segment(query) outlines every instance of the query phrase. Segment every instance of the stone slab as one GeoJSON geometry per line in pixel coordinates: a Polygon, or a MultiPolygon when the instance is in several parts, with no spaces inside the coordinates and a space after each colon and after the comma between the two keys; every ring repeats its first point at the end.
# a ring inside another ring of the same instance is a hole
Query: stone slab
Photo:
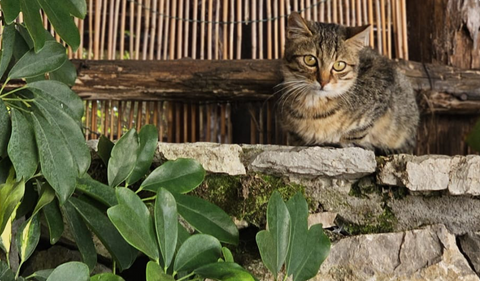
{"type": "Polygon", "coordinates": [[[461,281],[476,281],[480,280],[459,250],[456,244],[455,236],[449,232],[444,225],[434,225],[421,229],[396,233],[362,235],[343,239],[333,245],[330,254],[322,265],[319,273],[313,280],[323,281],[386,280],[461,281]]]}
{"type": "Polygon", "coordinates": [[[285,150],[271,150],[265,151],[257,155],[253,162],[249,165],[249,169],[255,172],[276,175],[291,175],[311,177],[334,177],[352,179],[359,178],[374,173],[376,168],[375,156],[373,152],[356,147],[337,149],[333,148],[313,147],[308,148],[285,150]]]}

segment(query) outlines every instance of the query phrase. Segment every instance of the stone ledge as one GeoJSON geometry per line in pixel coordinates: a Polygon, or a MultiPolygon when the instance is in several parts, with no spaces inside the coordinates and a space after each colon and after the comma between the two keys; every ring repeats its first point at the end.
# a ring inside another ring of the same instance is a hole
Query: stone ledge
{"type": "Polygon", "coordinates": [[[446,190],[453,195],[469,195],[476,196],[480,195],[480,156],[476,155],[460,156],[456,156],[452,157],[440,155],[427,155],[423,156],[401,155],[395,155],[382,159],[385,161],[379,164],[379,171],[377,175],[378,181],[381,184],[406,187],[412,191],[437,191],[446,190]]]}

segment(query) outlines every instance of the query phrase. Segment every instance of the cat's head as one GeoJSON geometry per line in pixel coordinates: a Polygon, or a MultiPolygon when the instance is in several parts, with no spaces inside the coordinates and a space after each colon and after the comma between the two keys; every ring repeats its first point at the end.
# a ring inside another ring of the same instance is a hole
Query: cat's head
{"type": "Polygon", "coordinates": [[[290,90],[302,91],[304,95],[314,95],[318,97],[332,98],[346,93],[354,83],[357,76],[359,58],[358,53],[365,46],[365,42],[368,37],[369,26],[349,27],[338,25],[307,21],[302,18],[300,14],[293,12],[288,19],[288,24],[286,38],[284,75],[285,81],[284,87],[287,93],[290,90]]]}

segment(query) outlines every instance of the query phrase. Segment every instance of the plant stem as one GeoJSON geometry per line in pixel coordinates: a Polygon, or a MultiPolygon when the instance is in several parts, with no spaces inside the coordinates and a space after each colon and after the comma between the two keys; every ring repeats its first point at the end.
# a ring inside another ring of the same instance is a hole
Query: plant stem
{"type": "MultiPolygon", "coordinates": [[[[27,88],[27,86],[22,86],[24,87],[17,88],[2,95],[0,95],[0,98],[4,99],[3,98],[14,93],[22,90],[27,88]]],[[[0,94],[3,91],[3,87],[7,84],[5,83],[2,87],[2,89],[0,89],[0,94]]]]}
{"type": "Polygon", "coordinates": [[[137,191],[134,192],[137,194],[144,189],[142,188],[144,187],[140,187],[137,191]]]}
{"type": "Polygon", "coordinates": [[[144,198],[141,200],[145,202],[146,201],[155,200],[157,196],[156,195],[151,197],[145,198],[144,198]]]}
{"type": "Polygon", "coordinates": [[[15,280],[18,279],[21,268],[23,264],[23,260],[19,265],[15,276],[15,280]]]}
{"type": "MultiPolygon", "coordinates": [[[[0,90],[0,94],[2,93],[5,87],[8,83],[10,79],[11,78],[7,77],[6,81],[5,81],[0,90]]],[[[0,95],[0,99],[2,96],[0,95]]]]}
{"type": "Polygon", "coordinates": [[[9,107],[14,108],[18,110],[22,111],[26,113],[30,113],[31,112],[20,107],[7,102],[4,104],[9,107]]]}
{"type": "Polygon", "coordinates": [[[196,273],[193,272],[177,280],[178,281],[185,280],[190,277],[194,275],[196,273]]]}

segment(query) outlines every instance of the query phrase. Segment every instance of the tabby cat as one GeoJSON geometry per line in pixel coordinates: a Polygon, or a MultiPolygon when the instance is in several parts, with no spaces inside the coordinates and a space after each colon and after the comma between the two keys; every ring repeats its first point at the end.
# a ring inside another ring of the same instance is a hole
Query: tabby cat
{"type": "Polygon", "coordinates": [[[368,36],[370,26],[352,27],[307,21],[302,18],[300,14],[293,12],[289,17],[287,30],[283,73],[282,94],[279,101],[280,117],[285,128],[289,133],[289,143],[297,145],[331,145],[343,147],[358,146],[384,153],[413,152],[419,118],[419,113],[414,94],[409,82],[397,69],[393,62],[377,53],[364,44],[368,36]]]}

